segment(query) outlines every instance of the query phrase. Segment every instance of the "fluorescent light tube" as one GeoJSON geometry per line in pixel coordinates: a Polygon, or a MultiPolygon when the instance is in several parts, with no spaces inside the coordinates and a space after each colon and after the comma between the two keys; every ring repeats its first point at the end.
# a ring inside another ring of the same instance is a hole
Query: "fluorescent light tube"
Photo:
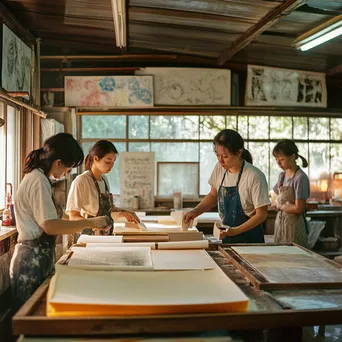
{"type": "Polygon", "coordinates": [[[300,45],[300,50],[305,51],[306,51],[314,47],[324,43],[342,34],[342,27],[339,27],[325,34],[321,35],[321,36],[310,41],[301,46],[300,45]]]}

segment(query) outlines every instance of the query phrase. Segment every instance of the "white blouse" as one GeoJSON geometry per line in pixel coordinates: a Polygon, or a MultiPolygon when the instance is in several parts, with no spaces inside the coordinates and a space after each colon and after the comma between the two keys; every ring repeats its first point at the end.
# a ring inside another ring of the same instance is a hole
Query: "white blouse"
{"type": "MultiPolygon", "coordinates": [[[[71,211],[75,211],[80,212],[83,217],[88,215],[92,216],[96,216],[98,212],[99,208],[99,198],[97,190],[90,172],[86,171],[80,175],[72,182],[68,197],[66,208],[66,213],[69,215],[71,211]]],[[[98,182],[101,193],[105,193],[105,183],[107,184],[107,188],[110,190],[107,178],[104,174],[102,177],[105,181],[96,181],[98,182]]]]}

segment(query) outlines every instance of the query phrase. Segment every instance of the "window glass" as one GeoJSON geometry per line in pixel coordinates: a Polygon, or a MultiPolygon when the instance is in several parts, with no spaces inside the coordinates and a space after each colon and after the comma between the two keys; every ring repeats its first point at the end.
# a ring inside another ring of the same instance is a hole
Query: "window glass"
{"type": "Polygon", "coordinates": [[[180,116],[151,116],[151,127],[150,125],[151,133],[151,139],[199,139],[199,116],[180,116]]]}
{"type": "Polygon", "coordinates": [[[126,138],[126,115],[82,115],[82,138],[85,139],[89,138],[104,139],[117,139],[126,138]]]}

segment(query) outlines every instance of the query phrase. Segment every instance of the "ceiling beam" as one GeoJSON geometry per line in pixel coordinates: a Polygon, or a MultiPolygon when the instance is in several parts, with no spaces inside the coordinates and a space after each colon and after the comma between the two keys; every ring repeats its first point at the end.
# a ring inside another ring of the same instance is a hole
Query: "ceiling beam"
{"type": "Polygon", "coordinates": [[[25,42],[27,45],[35,44],[36,38],[28,29],[24,27],[21,23],[13,14],[4,4],[4,3],[0,1],[0,21],[6,24],[14,33],[22,38],[25,42]]]}
{"type": "Polygon", "coordinates": [[[95,67],[93,68],[41,68],[42,73],[43,72],[65,72],[69,73],[78,72],[91,72],[89,73],[96,72],[133,72],[142,68],[138,67],[95,67]]]}
{"type": "Polygon", "coordinates": [[[284,16],[289,14],[299,7],[305,4],[308,0],[287,0],[271,10],[254,25],[233,42],[232,46],[221,51],[216,63],[220,66],[224,65],[228,60],[245,47],[254,39],[270,27],[277,22],[284,16]]]}
{"type": "Polygon", "coordinates": [[[157,55],[149,54],[132,54],[128,55],[68,55],[62,56],[64,55],[60,55],[50,56],[52,55],[41,56],[40,60],[118,60],[122,61],[127,60],[169,60],[177,59],[177,55],[161,54],[157,55]]]}

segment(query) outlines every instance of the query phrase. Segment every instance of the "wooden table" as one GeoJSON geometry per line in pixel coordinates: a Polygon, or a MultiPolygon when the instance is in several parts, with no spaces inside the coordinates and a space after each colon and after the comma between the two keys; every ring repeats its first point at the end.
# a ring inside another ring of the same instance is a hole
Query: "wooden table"
{"type": "MultiPolygon", "coordinates": [[[[35,335],[46,336],[75,335],[88,336],[98,335],[107,336],[120,336],[124,335],[137,336],[154,335],[199,333],[217,330],[239,331],[260,338],[263,329],[268,329],[269,336],[274,336],[274,341],[301,341],[301,327],[305,326],[342,324],[342,289],[327,290],[319,291],[315,290],[277,291],[269,292],[261,291],[251,286],[247,279],[219,250],[211,250],[209,253],[226,274],[233,280],[250,299],[250,306],[249,311],[241,313],[176,315],[133,317],[88,317],[84,318],[56,317],[49,317],[45,316],[46,304],[46,293],[50,280],[45,281],[14,317],[13,322],[14,334],[29,336],[35,335]]],[[[214,249],[218,246],[212,246],[214,249]]]]}

